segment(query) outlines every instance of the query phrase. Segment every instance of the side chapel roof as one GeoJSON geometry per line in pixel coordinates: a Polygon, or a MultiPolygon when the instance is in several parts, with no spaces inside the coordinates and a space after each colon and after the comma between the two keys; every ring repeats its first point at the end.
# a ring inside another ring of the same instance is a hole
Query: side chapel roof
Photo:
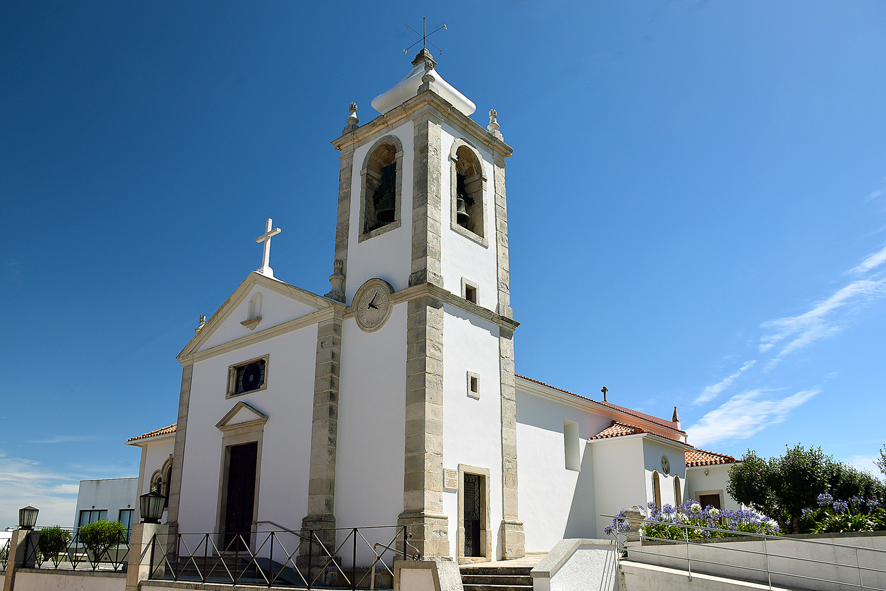
{"type": "Polygon", "coordinates": [[[738,461],[732,456],[726,455],[699,449],[695,449],[686,452],[686,468],[693,467],[736,463],[738,461]]]}
{"type": "Polygon", "coordinates": [[[177,424],[172,424],[172,425],[159,429],[128,439],[127,443],[131,442],[138,441],[162,435],[170,434],[175,432],[177,424]]]}

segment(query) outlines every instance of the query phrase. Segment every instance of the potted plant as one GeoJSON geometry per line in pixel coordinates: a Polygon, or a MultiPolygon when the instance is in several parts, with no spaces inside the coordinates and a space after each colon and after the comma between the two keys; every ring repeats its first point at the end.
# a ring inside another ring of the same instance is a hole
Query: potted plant
{"type": "Polygon", "coordinates": [[[108,552],[112,547],[125,541],[125,529],[121,523],[114,521],[98,520],[80,528],[79,533],[80,542],[85,546],[90,563],[94,569],[103,558],[113,562],[108,552]]]}
{"type": "Polygon", "coordinates": [[[52,561],[56,568],[61,560],[61,556],[66,552],[68,544],[71,538],[71,534],[67,531],[63,530],[59,525],[53,527],[43,528],[40,532],[38,547],[40,553],[44,559],[48,559],[52,561]]]}

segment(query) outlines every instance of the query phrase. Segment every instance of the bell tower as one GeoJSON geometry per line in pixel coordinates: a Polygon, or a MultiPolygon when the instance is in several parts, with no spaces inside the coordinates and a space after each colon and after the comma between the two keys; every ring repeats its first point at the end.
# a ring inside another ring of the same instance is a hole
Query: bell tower
{"type": "Polygon", "coordinates": [[[413,69],[398,84],[371,102],[381,115],[361,126],[353,103],[342,135],[332,143],[340,153],[334,272],[327,297],[346,304],[341,337],[341,398],[335,490],[335,520],[344,527],[340,509],[347,488],[343,464],[358,456],[357,440],[345,437],[345,421],[354,421],[353,429],[364,429],[366,440],[388,442],[401,456],[385,475],[398,471],[403,504],[392,518],[409,529],[413,542],[427,558],[453,556],[462,561],[517,558],[524,554],[523,528],[518,516],[516,439],[516,409],[513,333],[517,326],[510,307],[505,162],[513,150],[504,142],[494,109],[486,129],[470,119],[476,105],[438,75],[432,54],[423,48],[412,61],[413,69]],[[369,396],[388,413],[384,420],[399,418],[400,427],[383,429],[356,422],[357,406],[369,396]],[[370,348],[386,354],[384,361],[378,356],[369,371],[352,359],[370,348]],[[465,489],[486,495],[479,512],[466,508],[465,489]]]}

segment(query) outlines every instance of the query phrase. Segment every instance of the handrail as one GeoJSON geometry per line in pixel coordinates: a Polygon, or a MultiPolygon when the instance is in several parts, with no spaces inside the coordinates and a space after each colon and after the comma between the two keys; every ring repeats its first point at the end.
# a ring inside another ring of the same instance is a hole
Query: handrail
{"type": "Polygon", "coordinates": [[[272,525],[277,528],[286,532],[294,535],[302,539],[309,537],[297,532],[269,520],[262,520],[260,521],[253,522],[253,525],[256,526],[260,524],[268,524],[272,525]]]}
{"type": "MultiPolygon", "coordinates": [[[[772,575],[779,575],[824,583],[877,591],[886,591],[885,589],[864,584],[862,572],[886,573],[886,570],[859,565],[858,550],[879,554],[886,554],[886,550],[861,547],[825,541],[729,530],[698,525],[674,522],[665,522],[647,519],[602,514],[607,517],[636,526],[647,525],[662,525],[684,529],[684,539],[661,538],[644,534],[641,539],[686,545],[686,557],[682,558],[678,556],[640,550],[636,547],[631,549],[632,554],[647,555],[676,560],[686,560],[690,581],[692,576],[692,560],[689,551],[692,541],[688,538],[689,529],[729,534],[725,537],[716,539],[727,543],[730,538],[739,538],[731,541],[742,541],[742,537],[763,541],[763,552],[713,543],[695,544],[700,547],[761,556],[765,556],[766,569],[761,569],[745,564],[740,565],[695,558],[696,564],[704,564],[734,568],[761,573],[765,572],[768,585],[772,590],[772,575]],[[786,542],[800,542],[830,548],[840,548],[855,552],[855,565],[812,558],[771,553],[767,542],[772,540],[786,542]],[[858,583],[846,581],[835,581],[796,572],[783,572],[771,570],[769,561],[769,557],[787,559],[805,563],[826,564],[841,569],[855,569],[858,576],[858,583]]],[[[618,560],[627,555],[627,533],[616,527],[610,530],[618,549],[616,555],[618,560]]],[[[633,535],[641,537],[638,532],[633,535]]]]}

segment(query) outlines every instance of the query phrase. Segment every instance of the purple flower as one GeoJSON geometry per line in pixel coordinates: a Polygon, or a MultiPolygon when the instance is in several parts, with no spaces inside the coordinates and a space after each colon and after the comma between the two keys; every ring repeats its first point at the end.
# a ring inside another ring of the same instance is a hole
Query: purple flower
{"type": "Polygon", "coordinates": [[[845,501],[838,500],[833,502],[833,509],[836,514],[842,514],[848,512],[849,506],[849,502],[845,501]]]}
{"type": "Polygon", "coordinates": [[[817,498],[818,503],[819,507],[824,507],[831,504],[833,502],[833,498],[830,494],[826,493],[821,493],[817,498]]]}

